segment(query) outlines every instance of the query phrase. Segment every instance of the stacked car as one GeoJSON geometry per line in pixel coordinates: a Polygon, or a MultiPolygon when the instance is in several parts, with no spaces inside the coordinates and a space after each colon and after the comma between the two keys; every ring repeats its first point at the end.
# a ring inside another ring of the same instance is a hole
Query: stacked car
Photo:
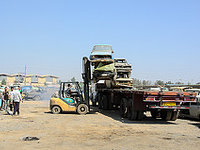
{"type": "Polygon", "coordinates": [[[98,83],[100,80],[104,80],[104,85],[107,87],[123,88],[124,87],[128,88],[132,88],[133,79],[132,81],[131,76],[132,66],[125,60],[127,59],[113,59],[112,53],[113,54],[114,53],[111,45],[95,45],[93,48],[93,49],[90,56],[91,64],[93,67],[93,77],[92,79],[94,83],[98,83]]]}

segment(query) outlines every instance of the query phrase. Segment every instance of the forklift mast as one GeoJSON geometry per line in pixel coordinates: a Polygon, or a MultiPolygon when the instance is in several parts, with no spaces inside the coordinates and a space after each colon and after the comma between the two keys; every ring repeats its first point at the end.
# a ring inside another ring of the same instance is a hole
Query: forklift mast
{"type": "Polygon", "coordinates": [[[89,109],[90,109],[89,104],[89,85],[91,81],[91,72],[90,61],[87,57],[83,57],[83,67],[82,65],[83,69],[82,67],[83,71],[82,76],[84,83],[84,91],[85,101],[89,109]]]}

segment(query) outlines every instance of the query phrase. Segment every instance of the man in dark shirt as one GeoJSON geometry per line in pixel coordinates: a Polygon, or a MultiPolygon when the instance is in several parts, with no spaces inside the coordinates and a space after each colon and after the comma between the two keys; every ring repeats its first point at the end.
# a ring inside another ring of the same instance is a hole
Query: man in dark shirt
{"type": "Polygon", "coordinates": [[[4,107],[5,111],[8,112],[9,100],[9,93],[7,87],[5,87],[5,89],[3,93],[4,107]]]}
{"type": "Polygon", "coordinates": [[[66,97],[70,97],[71,95],[71,84],[68,84],[68,87],[66,91],[65,90],[66,97]]]}

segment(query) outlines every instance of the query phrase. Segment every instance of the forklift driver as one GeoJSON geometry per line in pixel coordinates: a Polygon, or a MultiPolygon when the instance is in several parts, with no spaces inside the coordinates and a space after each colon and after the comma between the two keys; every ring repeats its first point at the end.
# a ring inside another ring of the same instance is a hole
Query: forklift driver
{"type": "Polygon", "coordinates": [[[65,95],[66,93],[66,97],[71,97],[71,84],[68,84],[68,85],[65,95]]]}

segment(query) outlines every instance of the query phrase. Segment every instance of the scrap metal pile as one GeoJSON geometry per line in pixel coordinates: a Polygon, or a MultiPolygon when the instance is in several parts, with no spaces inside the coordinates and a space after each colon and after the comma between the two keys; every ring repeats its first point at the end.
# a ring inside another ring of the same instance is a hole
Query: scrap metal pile
{"type": "Polygon", "coordinates": [[[131,78],[132,66],[129,64],[128,63],[126,59],[113,59],[113,53],[112,46],[110,45],[95,45],[93,48],[93,49],[90,56],[91,63],[93,67],[93,75],[92,79],[94,83],[98,83],[101,79],[102,82],[103,80],[106,87],[111,88],[111,87],[118,88],[132,88],[133,86],[133,79],[131,78]]]}

